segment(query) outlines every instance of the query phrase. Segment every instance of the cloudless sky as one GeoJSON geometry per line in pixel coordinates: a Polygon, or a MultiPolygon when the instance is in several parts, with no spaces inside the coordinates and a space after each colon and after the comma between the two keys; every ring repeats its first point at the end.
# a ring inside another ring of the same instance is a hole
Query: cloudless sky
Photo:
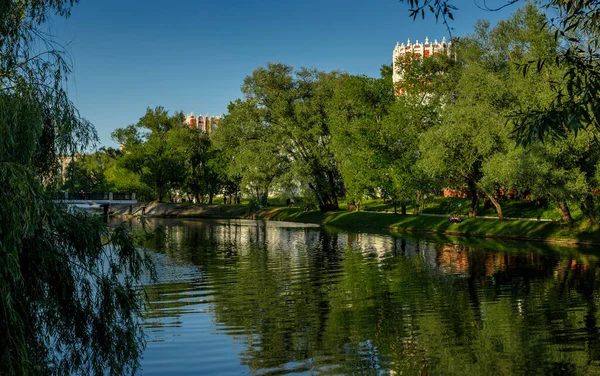
{"type": "MultiPolygon", "coordinates": [[[[148,107],[163,106],[171,113],[180,110],[188,113],[217,115],[227,112],[228,103],[241,96],[240,87],[244,78],[256,68],[270,62],[282,62],[297,68],[304,66],[327,71],[336,70],[376,77],[382,64],[391,64],[393,49],[397,41],[433,39],[440,40],[449,33],[443,24],[437,23],[432,15],[426,14],[425,20],[410,18],[407,5],[396,0],[199,0],[147,1],[81,0],[67,20],[60,19],[52,24],[51,31],[65,43],[73,63],[73,73],[70,77],[70,96],[83,115],[97,127],[101,146],[116,146],[109,136],[114,129],[136,123],[148,107]]],[[[455,13],[452,36],[463,36],[471,32],[477,19],[487,19],[494,23],[517,10],[514,6],[499,12],[486,12],[476,7],[484,0],[455,0],[459,9],[455,13]]],[[[500,4],[506,0],[487,0],[488,7],[500,4]]]]}

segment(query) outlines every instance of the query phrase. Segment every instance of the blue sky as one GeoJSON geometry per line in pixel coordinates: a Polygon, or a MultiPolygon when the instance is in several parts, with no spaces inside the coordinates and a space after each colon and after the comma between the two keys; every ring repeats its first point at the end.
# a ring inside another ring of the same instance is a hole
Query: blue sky
{"type": "MultiPolygon", "coordinates": [[[[68,20],[56,20],[50,30],[64,42],[73,61],[73,73],[70,79],[70,95],[83,116],[94,123],[100,137],[100,146],[115,146],[109,135],[114,129],[136,123],[148,107],[163,106],[172,113],[178,110],[215,115],[226,112],[228,103],[241,96],[240,87],[244,79],[252,70],[269,62],[282,62],[295,67],[306,66],[328,71],[335,70],[377,77],[381,65],[391,63],[392,51],[397,41],[435,39],[448,35],[446,28],[431,16],[414,21],[409,17],[408,6],[396,0],[316,0],[294,1],[288,0],[156,1],[81,0],[68,20]]],[[[487,19],[493,22],[506,17],[517,9],[513,7],[501,12],[486,12],[477,8],[473,0],[455,0],[459,8],[455,15],[453,35],[460,36],[470,33],[477,19],[487,19]]],[[[488,0],[488,5],[500,4],[504,0],[488,0]]]]}

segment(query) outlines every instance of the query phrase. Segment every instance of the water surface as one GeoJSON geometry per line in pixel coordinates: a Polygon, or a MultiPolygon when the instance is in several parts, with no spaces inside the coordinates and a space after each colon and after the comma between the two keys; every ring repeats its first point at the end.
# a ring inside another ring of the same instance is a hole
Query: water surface
{"type": "Polygon", "coordinates": [[[143,224],[148,228],[164,227],[164,234],[148,245],[157,260],[158,282],[146,288],[150,302],[145,324],[148,343],[142,363],[144,375],[331,374],[462,375],[600,375],[600,342],[597,307],[600,302],[599,261],[593,249],[558,248],[527,243],[500,243],[487,240],[453,241],[442,238],[406,238],[384,234],[353,233],[310,225],[238,220],[149,220],[143,224]]]}

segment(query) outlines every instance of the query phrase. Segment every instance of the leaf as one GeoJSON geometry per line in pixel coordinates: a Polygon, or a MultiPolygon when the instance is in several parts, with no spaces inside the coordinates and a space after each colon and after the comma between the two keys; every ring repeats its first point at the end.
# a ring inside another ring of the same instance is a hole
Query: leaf
{"type": "Polygon", "coordinates": [[[545,63],[545,59],[541,59],[537,61],[537,71],[540,72],[541,72],[543,67],[545,63]]]}

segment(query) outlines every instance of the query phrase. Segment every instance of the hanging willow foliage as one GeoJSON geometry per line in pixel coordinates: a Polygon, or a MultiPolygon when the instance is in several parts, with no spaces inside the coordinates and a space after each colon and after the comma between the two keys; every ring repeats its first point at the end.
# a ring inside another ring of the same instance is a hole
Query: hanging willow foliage
{"type": "Polygon", "coordinates": [[[0,339],[0,375],[75,374],[118,374],[136,372],[144,340],[139,320],[142,303],[136,291],[143,273],[151,267],[150,261],[135,248],[134,241],[123,227],[110,228],[99,218],[83,214],[69,213],[54,203],[53,183],[57,177],[57,156],[72,155],[92,145],[98,139],[93,126],[82,118],[68,98],[65,87],[69,66],[61,47],[46,36],[39,28],[53,14],[68,17],[75,0],[0,0],[0,339]]]}

